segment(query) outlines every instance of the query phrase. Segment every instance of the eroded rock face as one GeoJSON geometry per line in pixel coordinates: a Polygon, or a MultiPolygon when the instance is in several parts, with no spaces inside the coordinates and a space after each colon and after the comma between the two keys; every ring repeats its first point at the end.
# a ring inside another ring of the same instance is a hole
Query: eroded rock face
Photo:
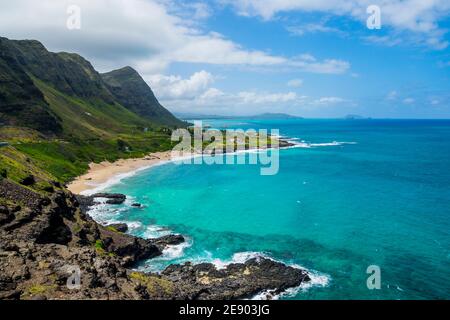
{"type": "Polygon", "coordinates": [[[239,264],[231,264],[227,268],[218,270],[213,264],[206,263],[197,265],[187,264],[170,266],[160,274],[135,272],[129,268],[142,260],[158,256],[167,246],[181,244],[185,239],[180,235],[170,235],[156,239],[141,239],[98,224],[79,208],[83,206],[73,195],[65,191],[54,192],[50,197],[46,197],[4,179],[0,183],[0,287],[0,299],[232,299],[249,297],[269,288],[275,294],[287,288],[297,286],[310,279],[305,272],[265,258],[255,258],[239,264]],[[73,288],[74,273],[80,280],[80,287],[73,288]],[[13,203],[19,200],[27,205],[19,206],[13,203]]]}
{"type": "Polygon", "coordinates": [[[109,199],[105,202],[108,204],[122,204],[126,199],[126,195],[120,194],[101,193],[97,193],[93,195],[92,194],[92,198],[104,198],[109,199]]]}
{"type": "Polygon", "coordinates": [[[218,270],[213,264],[205,263],[194,265],[189,263],[182,265],[171,265],[162,272],[162,276],[178,284],[176,285],[182,289],[189,299],[236,299],[249,298],[265,290],[271,290],[273,294],[278,294],[288,288],[298,286],[304,282],[310,281],[308,274],[303,270],[287,266],[281,263],[265,258],[254,258],[242,263],[229,264],[226,268],[218,270]]]}
{"type": "Polygon", "coordinates": [[[110,224],[106,226],[107,228],[115,230],[119,232],[120,232],[124,233],[128,231],[128,225],[125,223],[113,223],[115,224],[110,224]]]}
{"type": "Polygon", "coordinates": [[[128,267],[132,266],[141,260],[153,258],[162,254],[162,250],[150,240],[139,238],[133,236],[110,230],[110,229],[100,226],[99,229],[100,233],[100,237],[103,243],[103,248],[109,252],[117,255],[123,257],[124,261],[123,265],[128,267]]]}

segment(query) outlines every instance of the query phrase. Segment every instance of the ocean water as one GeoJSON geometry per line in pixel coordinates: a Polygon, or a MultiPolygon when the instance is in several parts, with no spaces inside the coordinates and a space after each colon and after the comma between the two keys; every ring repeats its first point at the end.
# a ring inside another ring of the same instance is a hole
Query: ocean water
{"type": "Polygon", "coordinates": [[[309,120],[296,119],[255,121],[243,120],[204,121],[215,127],[280,129],[280,135],[295,139],[299,146],[280,151],[280,169],[278,174],[271,176],[260,176],[260,167],[255,165],[178,165],[170,163],[144,170],[109,187],[109,191],[125,193],[131,197],[125,204],[119,207],[100,205],[91,214],[100,221],[127,221],[131,233],[146,237],[153,237],[172,232],[184,234],[188,240],[186,244],[169,248],[162,257],[142,263],[139,269],[157,271],[172,263],[209,261],[221,266],[232,261],[242,261],[256,255],[264,255],[291,265],[307,268],[313,275],[313,282],[282,295],[280,299],[450,299],[450,121],[424,120],[309,120]],[[366,283],[368,277],[367,268],[371,265],[379,266],[381,273],[381,289],[369,290],[366,283]],[[143,208],[131,208],[130,202],[142,202],[143,208]]]}

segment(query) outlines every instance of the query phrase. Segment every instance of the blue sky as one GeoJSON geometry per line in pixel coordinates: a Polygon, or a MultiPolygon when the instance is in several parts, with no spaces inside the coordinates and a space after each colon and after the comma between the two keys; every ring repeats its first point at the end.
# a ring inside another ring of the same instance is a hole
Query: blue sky
{"type": "Polygon", "coordinates": [[[341,117],[351,113],[374,117],[405,118],[450,118],[450,2],[438,0],[351,0],[347,1],[327,0],[227,0],[205,1],[145,0],[77,0],[69,1],[44,0],[40,1],[18,0],[1,6],[0,19],[1,35],[16,39],[31,38],[41,40],[49,50],[78,52],[90,60],[96,69],[102,72],[130,65],[139,71],[161,101],[170,111],[209,114],[253,114],[265,112],[282,112],[308,117],[341,117]],[[369,30],[366,25],[368,14],[365,9],[372,4],[379,5],[381,17],[381,29],[369,30]],[[72,30],[65,27],[68,18],[67,7],[74,4],[80,8],[81,28],[72,30]]]}

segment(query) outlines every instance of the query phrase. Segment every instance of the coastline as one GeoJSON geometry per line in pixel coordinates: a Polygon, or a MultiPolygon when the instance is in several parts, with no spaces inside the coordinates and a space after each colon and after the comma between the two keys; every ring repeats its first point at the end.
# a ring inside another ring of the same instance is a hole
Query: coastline
{"type": "MultiPolygon", "coordinates": [[[[151,153],[142,158],[120,159],[114,162],[105,161],[97,164],[91,162],[88,172],[83,175],[78,177],[67,186],[67,189],[73,193],[82,196],[91,196],[96,193],[101,191],[110,185],[115,184],[125,177],[155,166],[173,161],[178,161],[187,157],[181,155],[173,157],[172,151],[159,152],[151,153]]],[[[316,286],[323,287],[327,286],[330,280],[329,276],[312,270],[309,270],[301,266],[287,263],[273,258],[263,252],[235,252],[231,260],[219,261],[215,260],[202,262],[209,265],[214,269],[224,271],[232,264],[245,265],[254,261],[259,265],[263,261],[268,261],[276,265],[281,265],[289,269],[296,270],[307,275],[307,279],[296,286],[280,287],[262,290],[255,292],[245,298],[255,300],[277,299],[294,296],[301,290],[305,290],[316,286]]],[[[188,244],[184,235],[184,241],[181,243],[168,245],[162,252],[162,257],[167,254],[167,250],[182,247],[180,254],[183,254],[183,250],[188,244]]],[[[298,145],[289,141],[280,139],[283,145],[279,149],[285,149],[294,147],[298,145]]],[[[145,273],[152,272],[160,273],[166,270],[147,270],[133,269],[145,273]]],[[[152,241],[172,236],[173,234],[168,235],[147,240],[145,241],[152,241]]],[[[258,148],[254,148],[241,151],[242,152],[252,152],[262,150],[258,148]]],[[[210,156],[207,154],[196,154],[188,156],[189,158],[201,155],[206,156],[210,156]]],[[[129,224],[124,221],[117,221],[117,223],[129,224]]],[[[240,151],[236,151],[231,153],[236,155],[240,151]]],[[[152,260],[156,258],[151,258],[147,260],[152,260]]],[[[93,219],[98,223],[96,218],[93,219]]]]}
{"type": "MultiPolygon", "coordinates": [[[[145,157],[139,158],[120,159],[114,162],[104,161],[100,163],[90,163],[89,166],[88,172],[82,175],[77,177],[67,185],[67,189],[74,194],[89,195],[101,190],[111,182],[115,182],[123,176],[129,174],[142,170],[167,162],[181,160],[187,156],[180,154],[174,158],[172,156],[172,150],[167,151],[148,153],[145,157]]],[[[279,139],[279,149],[284,149],[299,146],[301,145],[289,140],[279,139]]],[[[262,150],[264,148],[251,148],[240,151],[236,151],[232,153],[247,152],[252,152],[262,150]]],[[[195,153],[188,156],[189,157],[193,157],[201,155],[208,156],[208,154],[195,153]]]]}
{"type": "Polygon", "coordinates": [[[171,155],[171,151],[166,151],[162,152],[157,152],[151,153],[142,158],[120,159],[114,162],[105,161],[100,163],[90,163],[88,172],[82,175],[77,177],[67,185],[67,189],[74,194],[87,194],[100,187],[105,185],[109,181],[118,177],[119,176],[131,173],[140,170],[146,169],[159,164],[172,160],[171,155]]]}

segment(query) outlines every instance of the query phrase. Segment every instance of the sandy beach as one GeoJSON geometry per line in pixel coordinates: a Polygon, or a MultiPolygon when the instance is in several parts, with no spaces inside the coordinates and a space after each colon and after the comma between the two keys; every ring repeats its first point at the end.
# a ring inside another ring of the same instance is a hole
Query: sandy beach
{"type": "Polygon", "coordinates": [[[121,159],[112,163],[107,161],[99,163],[91,163],[89,167],[90,167],[87,173],[78,177],[68,185],[68,188],[72,193],[77,194],[85,193],[102,185],[121,174],[126,174],[141,169],[150,167],[157,164],[171,160],[171,151],[166,151],[164,152],[157,152],[149,154],[143,158],[125,159],[121,159]]]}

